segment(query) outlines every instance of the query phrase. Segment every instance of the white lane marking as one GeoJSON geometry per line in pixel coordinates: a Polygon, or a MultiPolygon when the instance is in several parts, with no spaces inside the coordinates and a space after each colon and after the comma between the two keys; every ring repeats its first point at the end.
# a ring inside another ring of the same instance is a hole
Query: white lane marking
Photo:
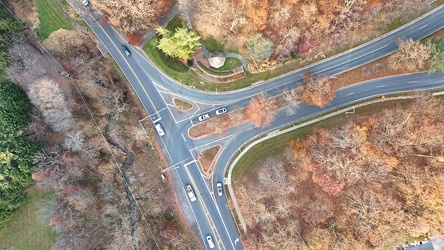
{"type": "Polygon", "coordinates": [[[344,62],[321,70],[313,73],[314,74],[320,74],[318,73],[323,72],[333,68],[335,68],[341,65],[349,63],[355,60],[368,55],[373,53],[386,47],[388,47],[388,44],[384,46],[369,52],[361,55],[359,56],[344,62]]]}
{"type": "Polygon", "coordinates": [[[196,162],[198,161],[194,160],[192,161],[185,164],[184,163],[184,167],[186,167],[191,164],[196,162]]]}
{"type": "Polygon", "coordinates": [[[420,30],[426,27],[427,26],[429,25],[427,24],[423,26],[418,29],[420,30]]]}
{"type": "Polygon", "coordinates": [[[205,147],[212,144],[216,144],[215,143],[225,139],[227,139],[231,137],[235,136],[235,134],[231,134],[231,135],[218,139],[208,143],[194,148],[194,149],[197,153],[197,149],[200,148],[205,147]]]}
{"type": "Polygon", "coordinates": [[[375,88],[378,88],[385,87],[385,85],[380,85],[375,88]]]}
{"type": "Polygon", "coordinates": [[[354,94],[354,92],[350,93],[348,93],[347,96],[354,94]]]}
{"type": "Polygon", "coordinates": [[[410,81],[407,83],[414,83],[418,81],[416,81],[410,81]]]}
{"type": "Polygon", "coordinates": [[[184,134],[182,132],[181,136],[182,135],[184,141],[186,142],[186,140],[184,134]]]}

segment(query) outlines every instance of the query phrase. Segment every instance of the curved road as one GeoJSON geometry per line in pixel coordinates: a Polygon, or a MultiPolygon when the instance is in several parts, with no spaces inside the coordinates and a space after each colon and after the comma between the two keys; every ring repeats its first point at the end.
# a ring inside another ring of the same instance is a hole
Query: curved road
{"type": "MultiPolygon", "coordinates": [[[[278,113],[274,122],[267,128],[257,129],[247,124],[229,130],[225,138],[206,137],[199,140],[191,140],[187,134],[188,129],[198,120],[194,115],[178,122],[161,93],[178,95],[191,100],[196,100],[202,103],[227,105],[229,111],[246,106],[251,97],[265,91],[268,96],[273,96],[301,84],[300,73],[309,70],[315,74],[334,75],[377,59],[397,49],[396,41],[398,37],[420,39],[444,27],[444,8],[441,7],[389,34],[349,51],[294,72],[248,89],[221,94],[207,93],[192,90],[185,86],[176,83],[161,73],[140,53],[128,46],[133,53],[127,58],[119,47],[126,43],[112,27],[105,26],[99,21],[100,13],[92,6],[83,7],[75,0],[67,0],[84,19],[111,54],[129,81],[153,122],[162,124],[166,134],[161,137],[157,137],[170,164],[169,170],[178,177],[180,184],[175,186],[178,196],[187,197],[183,186],[192,184],[197,200],[192,203],[188,198],[186,203],[180,205],[185,209],[191,208],[198,225],[198,231],[204,245],[208,248],[205,237],[212,234],[217,249],[242,249],[237,230],[228,208],[225,196],[219,197],[213,193],[214,183],[222,182],[224,170],[230,158],[241,145],[256,135],[285,125],[370,96],[417,89],[435,88],[444,86],[444,75],[440,73],[429,75],[423,73],[376,80],[354,85],[337,91],[337,96],[326,110],[301,104],[295,114],[288,116],[283,112],[278,113]],[[197,156],[196,149],[215,143],[224,143],[225,147],[218,160],[211,181],[202,174],[196,160],[197,156]]],[[[210,111],[210,116],[215,116],[214,111],[210,111]]]]}

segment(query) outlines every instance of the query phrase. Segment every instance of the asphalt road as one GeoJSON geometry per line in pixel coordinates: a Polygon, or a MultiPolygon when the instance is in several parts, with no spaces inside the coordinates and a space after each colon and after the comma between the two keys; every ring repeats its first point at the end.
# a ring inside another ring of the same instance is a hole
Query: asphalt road
{"type": "MultiPolygon", "coordinates": [[[[208,248],[205,237],[211,234],[216,244],[216,249],[243,249],[237,231],[226,202],[225,196],[219,197],[212,192],[217,182],[222,182],[224,170],[230,158],[240,146],[251,138],[259,134],[326,111],[365,98],[395,92],[444,86],[443,74],[439,73],[431,75],[419,74],[377,80],[354,85],[337,91],[337,96],[329,107],[322,109],[301,104],[295,114],[289,116],[284,112],[278,112],[275,120],[269,127],[262,129],[257,129],[247,124],[229,130],[226,138],[208,137],[198,140],[191,140],[186,133],[193,123],[197,123],[196,116],[177,121],[159,91],[164,92],[170,92],[188,99],[197,100],[203,103],[227,105],[229,111],[246,106],[251,97],[265,91],[268,96],[276,95],[301,83],[300,74],[308,69],[315,74],[324,74],[333,75],[369,62],[397,49],[396,41],[398,37],[419,39],[441,28],[444,23],[444,9],[440,8],[433,13],[421,19],[375,41],[365,44],[347,52],[305,68],[248,89],[221,94],[203,93],[176,83],[161,73],[137,50],[128,46],[133,54],[129,57],[125,56],[120,46],[126,43],[112,27],[105,26],[98,20],[100,16],[93,6],[82,7],[75,0],[68,0],[77,9],[86,22],[106,47],[125,75],[154,123],[159,123],[163,126],[166,135],[157,137],[170,165],[169,170],[178,176],[180,184],[175,186],[177,194],[187,196],[183,186],[192,184],[197,199],[194,203],[187,199],[189,203],[180,205],[191,207],[198,224],[200,236],[204,245],[208,248]],[[216,165],[212,179],[205,178],[197,164],[197,155],[195,149],[221,140],[225,140],[225,146],[216,165]]],[[[210,114],[214,116],[214,111],[210,114]]]]}

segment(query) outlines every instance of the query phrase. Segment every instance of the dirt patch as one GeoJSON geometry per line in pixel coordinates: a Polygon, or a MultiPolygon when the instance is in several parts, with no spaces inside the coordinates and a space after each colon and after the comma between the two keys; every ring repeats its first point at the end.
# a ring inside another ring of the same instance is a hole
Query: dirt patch
{"type": "Polygon", "coordinates": [[[173,103],[177,110],[181,112],[184,112],[188,111],[193,108],[193,105],[191,103],[187,102],[182,99],[178,98],[173,98],[173,103]]]}
{"type": "Polygon", "coordinates": [[[221,147],[222,146],[218,145],[207,149],[205,149],[199,152],[199,161],[201,168],[202,166],[203,172],[207,175],[209,175],[210,171],[211,170],[220,151],[221,147]]]}

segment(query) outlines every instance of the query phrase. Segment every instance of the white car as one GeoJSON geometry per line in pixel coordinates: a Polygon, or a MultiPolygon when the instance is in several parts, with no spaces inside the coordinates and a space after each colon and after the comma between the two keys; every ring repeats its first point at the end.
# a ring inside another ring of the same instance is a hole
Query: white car
{"type": "Polygon", "coordinates": [[[214,248],[215,246],[211,235],[207,235],[206,238],[207,242],[209,246],[209,248],[214,248]]]}
{"type": "Polygon", "coordinates": [[[202,114],[204,115],[200,115],[198,118],[199,121],[203,121],[209,119],[210,118],[209,114],[202,114]]]}
{"type": "Polygon", "coordinates": [[[155,124],[155,128],[157,132],[159,135],[160,136],[164,136],[165,134],[164,130],[163,129],[163,128],[160,123],[156,123],[158,124],[155,124]]]}
{"type": "Polygon", "coordinates": [[[217,183],[216,188],[217,186],[217,190],[218,196],[222,196],[223,188],[222,183],[218,182],[220,183],[217,183]]]}
{"type": "Polygon", "coordinates": [[[226,113],[227,111],[228,110],[224,107],[225,108],[221,108],[217,110],[216,111],[216,115],[220,115],[226,113]]]}
{"type": "Polygon", "coordinates": [[[89,1],[87,0],[81,0],[81,3],[85,6],[87,6],[89,3],[89,1]]]}
{"type": "Polygon", "coordinates": [[[189,197],[192,202],[196,201],[196,197],[192,188],[190,184],[189,184],[185,186],[186,191],[189,197]]]}

